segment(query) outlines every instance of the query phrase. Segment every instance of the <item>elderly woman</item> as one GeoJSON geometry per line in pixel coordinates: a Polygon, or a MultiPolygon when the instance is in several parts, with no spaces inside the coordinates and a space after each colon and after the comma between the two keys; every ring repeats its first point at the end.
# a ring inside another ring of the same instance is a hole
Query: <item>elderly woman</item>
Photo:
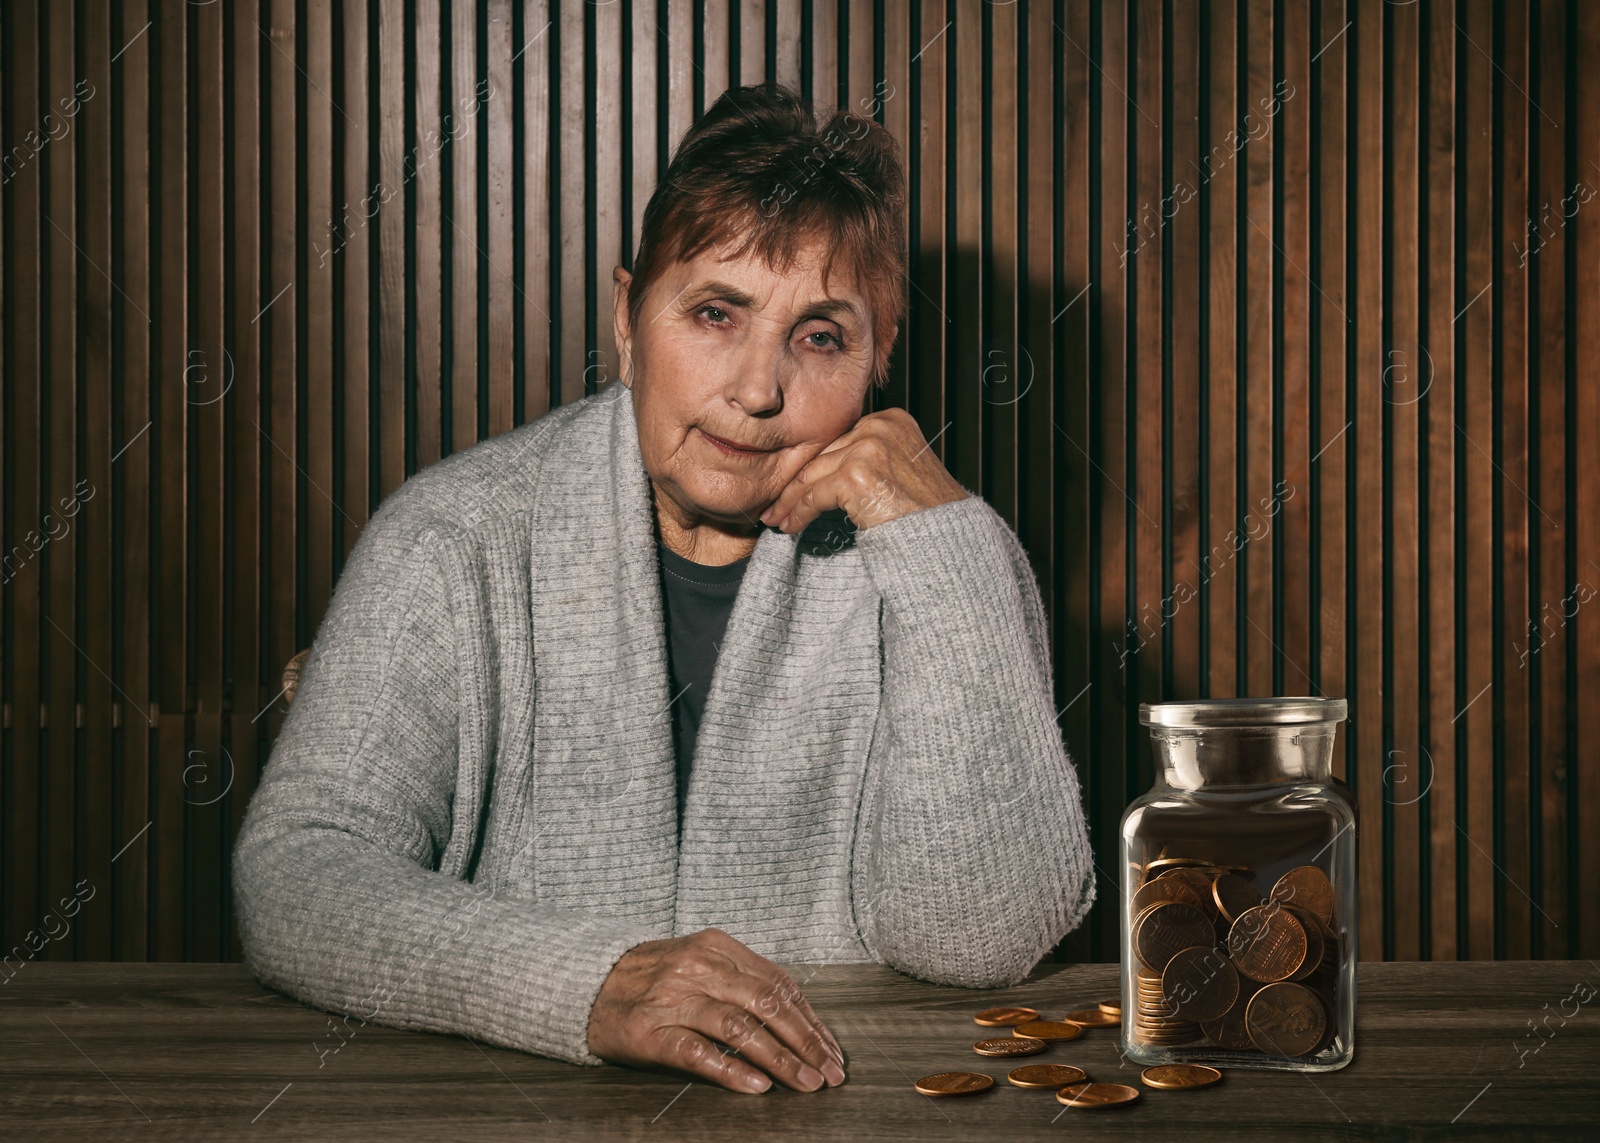
{"type": "Polygon", "coordinates": [[[823,127],[793,93],[769,86],[730,90],[689,130],[645,213],[635,271],[613,274],[621,382],[427,468],[386,499],[357,544],[313,644],[301,686],[249,808],[234,858],[237,914],[247,964],[265,984],[360,1022],[451,1032],[576,1063],[667,1064],[749,1093],[779,1082],[805,1092],[845,1081],[843,1054],[794,981],[774,963],[879,962],[931,981],[983,988],[1017,983],[1087,911],[1095,885],[1077,781],[1055,721],[1045,616],[1025,552],[999,515],[951,477],[905,411],[861,415],[867,388],[883,379],[904,301],[903,181],[893,138],[873,122],[838,113],[823,127]]]}

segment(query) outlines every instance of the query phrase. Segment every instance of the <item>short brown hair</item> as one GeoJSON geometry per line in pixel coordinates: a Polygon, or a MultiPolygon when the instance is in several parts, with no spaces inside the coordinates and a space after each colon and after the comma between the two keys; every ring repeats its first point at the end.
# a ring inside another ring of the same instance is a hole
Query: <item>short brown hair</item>
{"type": "Polygon", "coordinates": [[[838,108],[820,125],[810,102],[785,86],[769,83],[728,89],[685,134],[644,212],[628,303],[630,328],[638,329],[646,293],[671,263],[692,259],[708,247],[745,235],[730,257],[741,257],[752,246],[777,273],[786,272],[804,241],[821,237],[828,250],[822,278],[826,282],[836,254],[845,256],[871,308],[876,348],[872,382],[882,387],[905,303],[904,179],[896,140],[880,123],[838,108]]]}

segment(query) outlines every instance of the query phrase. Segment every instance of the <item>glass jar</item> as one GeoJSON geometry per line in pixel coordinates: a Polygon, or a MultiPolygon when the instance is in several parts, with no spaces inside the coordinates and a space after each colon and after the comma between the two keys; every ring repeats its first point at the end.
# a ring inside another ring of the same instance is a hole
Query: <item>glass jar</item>
{"type": "Polygon", "coordinates": [[[1189,1063],[1309,1072],[1340,1069],[1353,1059],[1356,945],[1356,806],[1346,786],[1330,774],[1336,730],[1348,711],[1345,700],[1292,697],[1141,704],[1140,722],[1150,727],[1156,766],[1155,786],[1130,804],[1122,819],[1122,1038],[1127,1057],[1141,1064],[1189,1063]]]}

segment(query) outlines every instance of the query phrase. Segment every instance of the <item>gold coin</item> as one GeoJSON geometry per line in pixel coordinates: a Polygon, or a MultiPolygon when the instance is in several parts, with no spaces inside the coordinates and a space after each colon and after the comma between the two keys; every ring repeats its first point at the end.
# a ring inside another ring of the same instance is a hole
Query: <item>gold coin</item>
{"type": "Polygon", "coordinates": [[[1322,1039],[1326,1025],[1326,1009],[1313,991],[1303,985],[1290,982],[1278,982],[1265,986],[1251,998],[1246,1010],[1246,1028],[1254,1045],[1263,1052],[1277,1056],[1298,1057],[1311,1053],[1322,1039]]]}
{"type": "Polygon", "coordinates": [[[1203,1065],[1173,1064],[1155,1066],[1144,1069],[1141,1075],[1142,1082],[1151,1087],[1161,1089],[1188,1089],[1208,1086],[1222,1080],[1221,1070],[1203,1065]]]}
{"type": "Polygon", "coordinates": [[[1016,1087],[1034,1089],[1059,1089],[1067,1085],[1084,1081],[1087,1077],[1083,1069],[1070,1065],[1050,1064],[1022,1066],[1008,1073],[1008,1081],[1016,1087]]]}
{"type": "Polygon", "coordinates": [[[998,1007],[982,1011],[973,1017],[975,1023],[984,1026],[1012,1026],[1040,1019],[1040,1015],[1036,1010],[1024,1007],[998,1007]]]}
{"type": "Polygon", "coordinates": [[[946,1072],[923,1077],[915,1082],[915,1090],[922,1094],[932,1097],[975,1094],[990,1089],[994,1084],[994,1078],[986,1074],[966,1072],[946,1072]]]}
{"type": "Polygon", "coordinates": [[[1109,1015],[1120,1017],[1122,1013],[1122,1009],[1120,1000],[1105,1000],[1098,1002],[1097,1006],[1099,1010],[1109,1015]]]}
{"type": "Polygon", "coordinates": [[[1334,898],[1332,886],[1326,874],[1319,867],[1308,865],[1291,869],[1280,877],[1269,894],[1270,899],[1299,906],[1312,914],[1325,924],[1331,924],[1334,916],[1334,898]]]}
{"type": "Polygon", "coordinates": [[[1213,880],[1199,867],[1181,866],[1168,869],[1159,876],[1158,880],[1176,880],[1185,883],[1194,891],[1195,901],[1211,919],[1216,920],[1217,908],[1213,893],[1213,880]]]}
{"type": "Polygon", "coordinates": [[[1012,1037],[981,1040],[973,1044],[974,1051],[983,1056],[1011,1057],[1037,1054],[1046,1050],[1049,1046],[1047,1042],[1041,1039],[1012,1037]]]}
{"type": "Polygon", "coordinates": [[[1103,1083],[1078,1083],[1062,1088],[1057,1094],[1057,1100],[1068,1107],[1090,1109],[1127,1105],[1140,1099],[1139,1090],[1128,1085],[1103,1083]]]}
{"type": "Polygon", "coordinates": [[[1075,1039],[1082,1035],[1083,1027],[1075,1023],[1042,1020],[1038,1020],[1015,1026],[1013,1030],[1013,1037],[1038,1039],[1048,1041],[1063,1041],[1075,1039]]]}
{"type": "Polygon", "coordinates": [[[1219,1019],[1226,1014],[1239,996],[1239,975],[1223,949],[1206,946],[1195,946],[1178,952],[1172,957],[1163,973],[1163,995],[1170,999],[1178,1015],[1185,1020],[1198,1022],[1219,1019]]]}
{"type": "MultiPolygon", "coordinates": [[[[1170,902],[1153,906],[1131,930],[1133,947],[1140,961],[1152,972],[1159,974],[1174,954],[1182,949],[1198,945],[1209,945],[1215,941],[1214,926],[1198,906],[1179,902],[1170,902]]],[[[1287,976],[1299,962],[1298,958],[1282,975],[1287,976]]],[[[1298,923],[1288,919],[1295,929],[1299,929],[1298,923]]]]}
{"type": "Polygon", "coordinates": [[[1084,1027],[1111,1027],[1121,1024],[1121,1015],[1112,1015],[1098,1008],[1080,1010],[1067,1013],[1062,1019],[1067,1023],[1084,1027]]]}
{"type": "Polygon", "coordinates": [[[1204,867],[1212,865],[1212,862],[1199,858],[1175,856],[1171,857],[1163,856],[1148,863],[1145,867],[1146,876],[1152,878],[1169,869],[1183,867],[1204,867]]]}
{"type": "Polygon", "coordinates": [[[1232,872],[1224,872],[1216,878],[1212,885],[1213,900],[1223,921],[1231,925],[1240,914],[1263,903],[1262,894],[1248,881],[1232,872]]]}
{"type": "Polygon", "coordinates": [[[1307,952],[1307,935],[1301,923],[1278,903],[1274,902],[1246,910],[1231,926],[1227,940],[1228,952],[1237,970],[1257,981],[1267,983],[1285,980],[1301,967],[1307,952]]]}

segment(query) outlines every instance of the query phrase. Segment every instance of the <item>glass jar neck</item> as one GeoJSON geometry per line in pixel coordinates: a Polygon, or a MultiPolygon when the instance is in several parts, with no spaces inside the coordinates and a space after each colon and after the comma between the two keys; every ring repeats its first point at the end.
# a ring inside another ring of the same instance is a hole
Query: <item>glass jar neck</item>
{"type": "Polygon", "coordinates": [[[1232,786],[1256,786],[1329,781],[1336,726],[1335,722],[1268,727],[1152,728],[1157,783],[1183,791],[1232,786]]]}

